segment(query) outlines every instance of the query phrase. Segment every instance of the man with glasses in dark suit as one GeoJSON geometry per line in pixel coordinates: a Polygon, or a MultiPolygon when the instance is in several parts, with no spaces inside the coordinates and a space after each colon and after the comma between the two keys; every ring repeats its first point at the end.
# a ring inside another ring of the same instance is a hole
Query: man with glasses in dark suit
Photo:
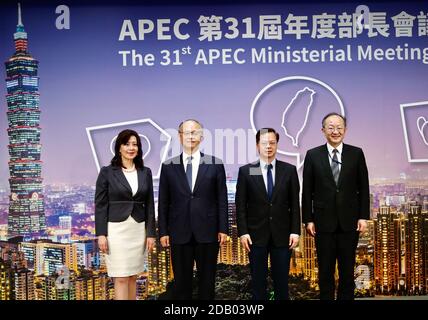
{"type": "Polygon", "coordinates": [[[216,266],[219,246],[226,241],[228,229],[228,208],[225,170],[221,160],[210,155],[203,154],[199,150],[199,146],[203,138],[203,129],[199,121],[190,118],[179,125],[179,137],[183,150],[182,154],[163,163],[161,171],[159,186],[158,213],[160,240],[162,247],[171,246],[171,256],[174,275],[174,299],[192,299],[192,283],[194,262],[196,262],[198,281],[198,298],[205,300],[214,299],[216,266]]]}
{"type": "Polygon", "coordinates": [[[337,300],[353,300],[355,286],[354,277],[355,255],[360,233],[364,232],[367,227],[367,221],[370,217],[368,172],[364,155],[363,149],[343,143],[346,131],[346,117],[336,113],[329,113],[322,119],[322,131],[328,143],[308,151],[305,158],[303,175],[302,216],[308,233],[315,238],[319,272],[320,300],[335,300],[335,280],[336,260],[338,265],[339,281],[337,296],[337,300]]]}

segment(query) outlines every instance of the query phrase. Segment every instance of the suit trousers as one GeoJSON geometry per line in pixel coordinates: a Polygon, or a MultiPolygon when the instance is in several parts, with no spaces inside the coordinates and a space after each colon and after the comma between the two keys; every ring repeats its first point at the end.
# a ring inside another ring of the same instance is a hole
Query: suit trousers
{"type": "Polygon", "coordinates": [[[171,256],[174,275],[174,291],[173,298],[177,300],[188,300],[192,299],[192,286],[194,261],[196,261],[198,284],[198,299],[203,300],[213,300],[215,295],[215,280],[217,260],[219,248],[218,242],[210,243],[197,243],[193,236],[191,241],[185,244],[171,244],[171,256]]]}
{"type": "Polygon", "coordinates": [[[354,276],[355,257],[359,236],[359,232],[355,231],[345,232],[340,229],[334,232],[317,232],[315,238],[316,247],[319,271],[320,300],[335,300],[335,280],[334,276],[336,267],[336,260],[338,265],[339,279],[337,298],[339,300],[353,300],[355,287],[354,276]]]}
{"type": "Polygon", "coordinates": [[[252,245],[250,248],[249,256],[252,282],[253,300],[268,300],[267,286],[268,266],[268,256],[270,253],[272,277],[274,285],[274,300],[288,300],[289,298],[288,282],[291,250],[287,247],[276,247],[270,244],[266,246],[262,246],[252,245]]]}

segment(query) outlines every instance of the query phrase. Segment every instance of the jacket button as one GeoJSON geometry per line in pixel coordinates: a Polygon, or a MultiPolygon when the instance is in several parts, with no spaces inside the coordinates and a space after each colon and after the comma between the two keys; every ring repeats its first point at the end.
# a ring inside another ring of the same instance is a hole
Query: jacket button
{"type": "Polygon", "coordinates": [[[272,217],[269,217],[270,220],[272,220],[272,217]]]}
{"type": "Polygon", "coordinates": [[[271,202],[270,204],[271,208],[273,204],[271,202]]]}
{"type": "Polygon", "coordinates": [[[340,190],[338,189],[336,189],[336,191],[338,194],[340,190]]]}

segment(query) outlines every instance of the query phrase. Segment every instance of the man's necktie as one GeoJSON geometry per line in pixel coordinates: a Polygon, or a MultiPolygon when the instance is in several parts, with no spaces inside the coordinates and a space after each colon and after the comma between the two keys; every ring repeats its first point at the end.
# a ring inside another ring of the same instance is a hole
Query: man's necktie
{"type": "Polygon", "coordinates": [[[191,156],[187,158],[186,173],[187,181],[191,191],[192,191],[192,161],[193,157],[191,156]]]}
{"type": "Polygon", "coordinates": [[[333,152],[333,156],[331,164],[331,168],[334,180],[337,186],[338,182],[340,171],[339,163],[337,155],[338,150],[336,149],[334,149],[333,152]]]}
{"type": "Polygon", "coordinates": [[[272,171],[273,165],[271,164],[270,163],[267,167],[267,192],[269,201],[273,200],[272,199],[273,185],[272,171]]]}

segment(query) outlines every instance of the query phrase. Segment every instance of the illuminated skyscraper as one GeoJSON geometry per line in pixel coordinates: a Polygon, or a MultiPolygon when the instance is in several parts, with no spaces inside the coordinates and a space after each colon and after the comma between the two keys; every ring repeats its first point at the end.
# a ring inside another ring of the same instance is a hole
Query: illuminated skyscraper
{"type": "Polygon", "coordinates": [[[80,276],[77,277],[75,281],[75,286],[76,300],[109,300],[108,291],[108,283],[109,279],[106,273],[102,273],[94,272],[90,270],[81,270],[80,276]]]}
{"type": "MultiPolygon", "coordinates": [[[[0,243],[0,300],[4,299],[23,300],[34,300],[34,272],[27,269],[27,264],[24,253],[19,250],[19,245],[14,238],[11,243],[4,242],[0,243]]],[[[19,237],[22,241],[22,237],[19,237]]]]}
{"type": "Polygon", "coordinates": [[[235,199],[236,187],[236,180],[231,179],[228,176],[226,183],[227,187],[228,201],[228,222],[229,226],[228,237],[226,243],[222,246],[220,248],[218,259],[218,263],[230,264],[235,265],[245,265],[249,264],[248,255],[245,250],[242,246],[240,240],[238,236],[237,224],[236,207],[235,199]]]}
{"type": "Polygon", "coordinates": [[[373,220],[367,220],[367,230],[363,233],[360,236],[356,251],[356,268],[355,275],[358,282],[357,289],[363,289],[368,290],[374,288],[374,229],[375,225],[373,220]]]}
{"type": "Polygon", "coordinates": [[[21,269],[14,272],[14,284],[15,300],[35,300],[34,274],[34,272],[27,269],[21,269]]]}
{"type": "Polygon", "coordinates": [[[172,266],[170,258],[170,248],[162,248],[158,242],[154,246],[153,250],[148,253],[148,282],[148,295],[156,296],[165,291],[167,285],[173,278],[172,266]]]}
{"type": "Polygon", "coordinates": [[[94,300],[94,280],[91,276],[87,277],[82,277],[82,276],[76,278],[76,300],[94,300]]]}
{"type": "Polygon", "coordinates": [[[8,221],[8,233],[9,237],[21,235],[27,239],[40,237],[44,235],[46,229],[42,188],[41,169],[42,165],[40,158],[41,153],[40,134],[40,127],[39,92],[38,94],[39,80],[37,75],[38,69],[38,62],[27,52],[27,34],[22,23],[20,7],[18,3],[18,25],[14,34],[15,52],[13,56],[5,62],[6,68],[6,81],[7,93],[6,98],[8,110],[7,112],[9,145],[8,146],[10,159],[9,168],[10,177],[9,181],[11,194],[10,199],[8,221]]]}
{"type": "Polygon", "coordinates": [[[35,270],[36,256],[36,252],[37,244],[32,242],[24,242],[19,244],[19,248],[20,252],[22,252],[27,263],[28,268],[35,270]]]}
{"type": "Polygon", "coordinates": [[[40,264],[37,265],[42,265],[42,269],[38,269],[38,274],[42,273],[45,275],[51,275],[57,272],[59,268],[64,266],[71,270],[71,246],[68,244],[48,243],[44,243],[37,258],[40,259],[40,264]]]}
{"type": "Polygon", "coordinates": [[[74,271],[73,264],[72,244],[65,244],[55,243],[48,240],[35,240],[30,242],[24,242],[20,244],[20,249],[24,254],[24,256],[28,263],[28,268],[34,269],[36,275],[52,275],[57,272],[59,268],[65,267],[74,271]]]}
{"type": "Polygon", "coordinates": [[[404,221],[403,216],[395,212],[391,212],[391,207],[387,206],[381,206],[375,222],[375,250],[374,265],[376,289],[378,293],[387,294],[396,293],[399,287],[399,280],[402,273],[401,267],[400,248],[402,235],[401,228],[404,221]]]}
{"type": "Polygon", "coordinates": [[[0,258],[0,300],[10,300],[14,299],[13,294],[13,273],[10,264],[10,262],[1,260],[0,258]]]}
{"type": "Polygon", "coordinates": [[[428,294],[428,211],[426,210],[422,212],[424,213],[424,214],[423,231],[424,229],[423,236],[423,243],[422,247],[424,248],[424,269],[425,289],[425,294],[428,294]]]}
{"type": "Polygon", "coordinates": [[[421,210],[421,206],[417,205],[415,206],[411,206],[405,224],[405,231],[406,236],[405,240],[406,250],[406,270],[405,275],[406,279],[407,293],[412,295],[417,294],[425,294],[424,255],[424,251],[428,249],[423,247],[424,216],[421,210]]]}
{"type": "Polygon", "coordinates": [[[306,229],[302,224],[301,229],[301,237],[299,245],[299,249],[302,253],[303,259],[302,257],[303,263],[303,272],[305,279],[309,280],[312,286],[317,286],[318,282],[318,270],[315,243],[314,237],[310,236],[306,231],[306,229]]]}
{"type": "Polygon", "coordinates": [[[92,239],[90,240],[83,240],[76,242],[72,244],[72,267],[75,272],[78,272],[80,266],[86,269],[98,269],[100,265],[100,253],[99,255],[97,240],[92,239]]]}

